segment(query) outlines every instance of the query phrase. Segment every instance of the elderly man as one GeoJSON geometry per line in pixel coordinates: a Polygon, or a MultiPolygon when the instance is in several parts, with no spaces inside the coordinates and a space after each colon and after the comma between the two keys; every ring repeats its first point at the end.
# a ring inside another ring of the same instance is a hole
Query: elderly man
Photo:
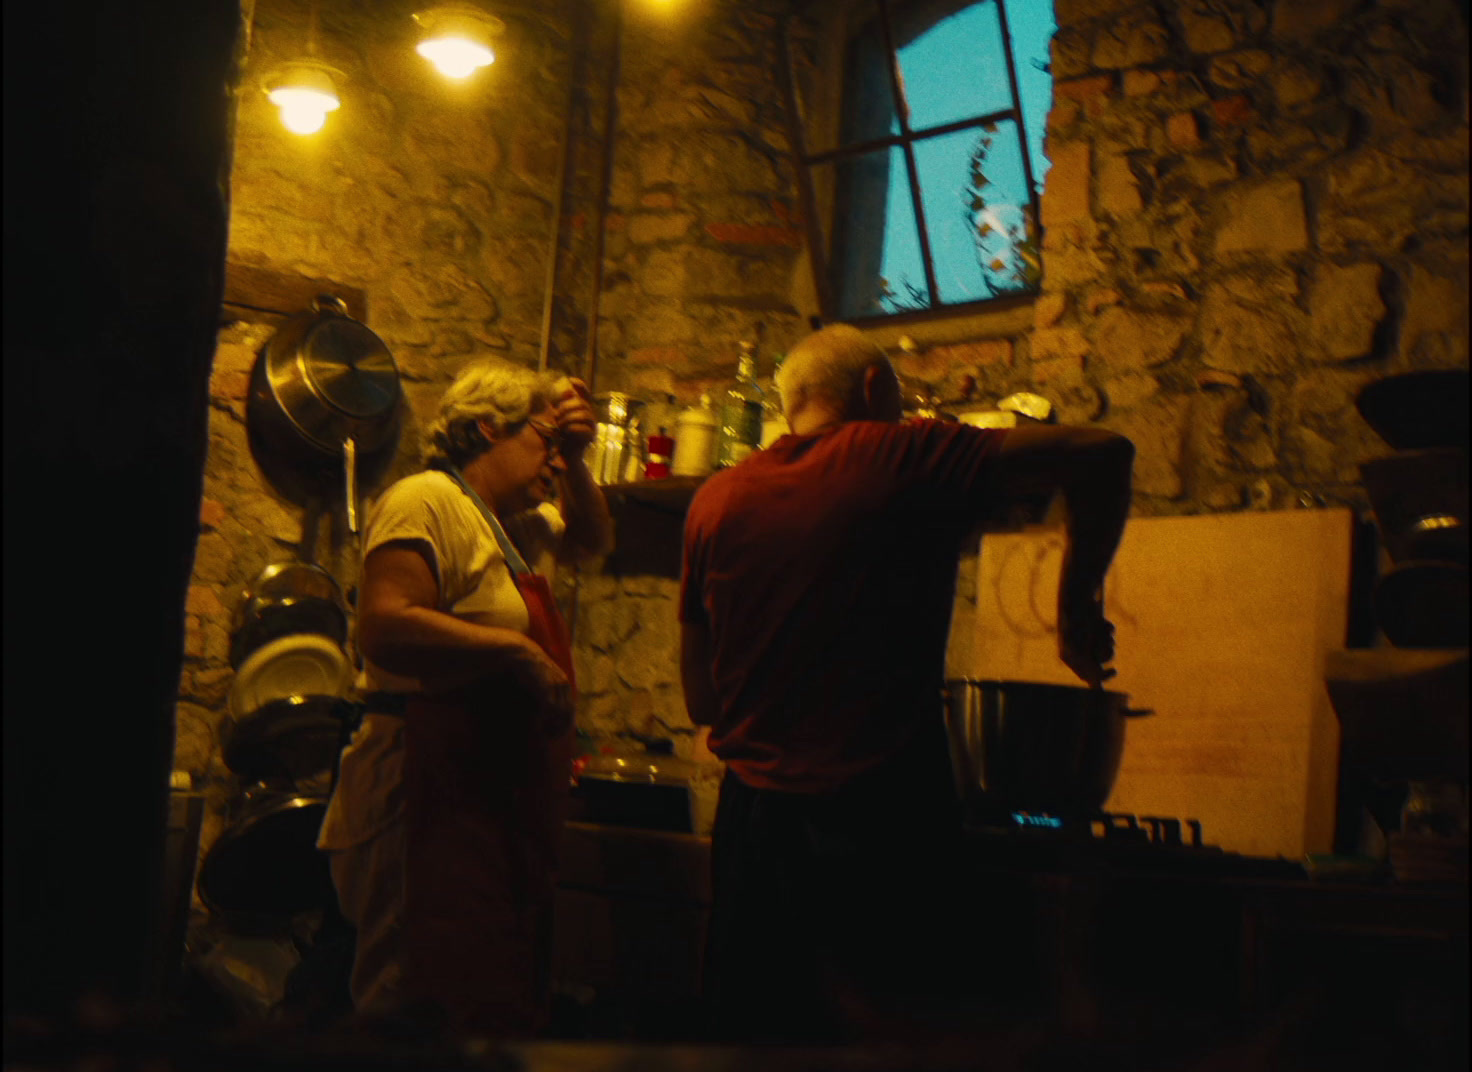
{"type": "Polygon", "coordinates": [[[710,727],[709,746],[727,764],[713,837],[713,901],[705,984],[718,1032],[734,1038],[777,1040],[839,1039],[865,1033],[857,1018],[897,1012],[941,978],[933,971],[940,916],[933,903],[959,822],[939,699],[958,556],[967,533],[998,502],[1059,492],[1066,507],[1068,544],[1058,595],[1060,656],[1083,681],[1096,685],[1112,675],[1113,630],[1102,614],[1102,583],[1127,519],[1134,448],[1128,440],[1102,429],[1046,426],[986,430],[940,421],[902,422],[899,383],[884,353],[854,328],[833,325],[802,340],[782,367],[777,382],[792,434],[704,483],[691,504],[685,526],[681,670],[691,720],[710,727]]]}

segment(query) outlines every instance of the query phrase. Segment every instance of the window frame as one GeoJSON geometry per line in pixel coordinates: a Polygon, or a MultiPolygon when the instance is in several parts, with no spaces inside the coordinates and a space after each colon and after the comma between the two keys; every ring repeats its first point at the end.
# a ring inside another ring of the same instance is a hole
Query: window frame
{"type": "MultiPolygon", "coordinates": [[[[840,320],[829,261],[829,248],[822,231],[813,174],[815,168],[895,148],[902,149],[927,291],[930,297],[930,307],[841,317],[843,322],[861,325],[900,324],[1009,308],[1032,302],[1041,290],[1041,275],[1037,285],[988,297],[953,303],[941,302],[914,149],[917,142],[1010,120],[1014,124],[1026,187],[1032,236],[1040,250],[1043,233],[1040,192],[1035,181],[1018,83],[1015,56],[1005,0],[995,0],[1012,107],[919,129],[912,128],[890,13],[891,0],[874,0],[886,63],[889,88],[899,133],[810,153],[799,106],[797,86],[791,57],[790,22],[779,35],[780,83],[786,98],[790,143],[808,237],[810,267],[822,321],[829,323],[840,320]]],[[[829,205],[830,235],[836,241],[836,205],[829,205]]],[[[843,111],[842,89],[834,102],[839,116],[843,111]]]]}

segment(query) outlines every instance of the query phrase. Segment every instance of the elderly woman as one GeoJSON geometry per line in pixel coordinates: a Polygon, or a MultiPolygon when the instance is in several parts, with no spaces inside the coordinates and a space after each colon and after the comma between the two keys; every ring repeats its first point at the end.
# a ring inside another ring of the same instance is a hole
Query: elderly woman
{"type": "Polygon", "coordinates": [[[317,844],[328,853],[341,908],[359,934],[351,985],[355,1008],[365,1014],[429,1013],[448,1027],[526,1037],[545,1027],[549,995],[550,921],[556,844],[569,777],[573,693],[569,640],[547,584],[557,559],[606,551],[612,533],[608,509],[582,458],[596,428],[585,386],[497,361],[481,361],[466,368],[447,391],[427,435],[428,469],[394,483],[373,506],[364,529],[358,625],[364,717],[341,759],[340,776],[317,844]]]}

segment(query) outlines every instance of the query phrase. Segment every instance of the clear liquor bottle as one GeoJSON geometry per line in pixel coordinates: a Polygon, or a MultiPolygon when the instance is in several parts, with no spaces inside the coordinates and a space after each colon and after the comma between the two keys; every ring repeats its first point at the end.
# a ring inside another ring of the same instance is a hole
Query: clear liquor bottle
{"type": "Polygon", "coordinates": [[[735,379],[723,394],[720,406],[720,426],[717,465],[723,467],[736,465],[757,449],[761,440],[764,394],[755,381],[755,343],[742,342],[735,379]]]}

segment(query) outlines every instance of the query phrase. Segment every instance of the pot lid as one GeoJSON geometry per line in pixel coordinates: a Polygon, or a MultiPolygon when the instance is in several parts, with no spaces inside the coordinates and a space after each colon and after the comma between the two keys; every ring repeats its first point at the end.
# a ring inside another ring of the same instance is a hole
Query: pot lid
{"type": "Polygon", "coordinates": [[[399,393],[398,371],[390,351],[378,336],[363,324],[349,317],[335,314],[323,317],[309,327],[300,345],[300,359],[307,380],[313,390],[324,402],[351,417],[365,420],[379,417],[394,409],[399,393]]]}
{"type": "Polygon", "coordinates": [[[350,684],[351,668],[341,647],[330,638],[317,634],[302,633],[281,637],[260,647],[241,664],[231,688],[228,705],[230,715],[240,722],[270,702],[294,696],[342,696],[350,684]]]}

